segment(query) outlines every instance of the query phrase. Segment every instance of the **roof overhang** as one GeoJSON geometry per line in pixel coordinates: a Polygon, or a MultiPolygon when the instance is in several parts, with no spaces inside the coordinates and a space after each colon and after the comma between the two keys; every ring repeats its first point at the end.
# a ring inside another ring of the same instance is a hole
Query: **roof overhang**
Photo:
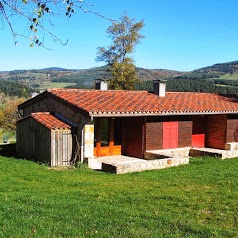
{"type": "Polygon", "coordinates": [[[134,113],[136,112],[115,113],[111,112],[111,113],[106,112],[106,113],[101,112],[95,113],[90,112],[89,114],[90,116],[95,118],[98,117],[139,117],[158,116],[182,116],[201,115],[215,115],[234,114],[238,114],[238,111],[219,111],[215,112],[211,111],[200,111],[198,112],[168,112],[154,113],[150,112],[144,113],[140,112],[134,113]]]}

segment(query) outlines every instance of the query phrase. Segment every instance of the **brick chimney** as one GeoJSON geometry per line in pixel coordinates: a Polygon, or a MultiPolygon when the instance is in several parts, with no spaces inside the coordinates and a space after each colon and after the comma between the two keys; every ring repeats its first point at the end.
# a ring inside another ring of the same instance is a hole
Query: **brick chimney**
{"type": "Polygon", "coordinates": [[[95,82],[95,89],[98,90],[108,90],[108,83],[105,81],[101,79],[96,79],[95,82]]]}
{"type": "Polygon", "coordinates": [[[159,96],[160,97],[165,97],[166,91],[166,80],[153,80],[153,93],[159,96]]]}

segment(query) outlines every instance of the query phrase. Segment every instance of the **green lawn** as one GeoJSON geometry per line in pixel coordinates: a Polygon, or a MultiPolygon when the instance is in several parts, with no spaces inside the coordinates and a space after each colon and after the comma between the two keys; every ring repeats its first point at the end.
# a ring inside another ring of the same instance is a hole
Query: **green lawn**
{"type": "Polygon", "coordinates": [[[120,175],[115,175],[92,171],[83,167],[75,169],[62,171],[53,170],[46,167],[29,161],[0,157],[0,237],[115,237],[166,237],[238,237],[238,159],[233,159],[221,161],[209,158],[203,158],[191,159],[190,165],[162,170],[120,175]]]}

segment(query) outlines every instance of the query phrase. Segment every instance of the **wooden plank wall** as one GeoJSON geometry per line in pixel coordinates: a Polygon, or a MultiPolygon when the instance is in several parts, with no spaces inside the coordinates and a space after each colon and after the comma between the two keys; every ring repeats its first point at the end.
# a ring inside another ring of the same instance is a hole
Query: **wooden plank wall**
{"type": "Polygon", "coordinates": [[[206,143],[206,147],[208,147],[216,149],[225,149],[226,138],[227,130],[227,115],[209,115],[207,118],[207,124],[206,143]]]}
{"type": "Polygon", "coordinates": [[[31,160],[45,163],[50,164],[50,130],[45,127],[30,117],[25,119],[18,122],[17,125],[17,152],[18,156],[31,160]]]}
{"type": "MultiPolygon", "coordinates": [[[[156,150],[163,149],[163,122],[147,122],[146,125],[146,150],[156,150]]],[[[178,146],[179,148],[183,147],[187,147],[191,146],[192,142],[192,121],[179,121],[178,124],[178,146]]]]}
{"type": "Polygon", "coordinates": [[[155,150],[162,149],[163,147],[163,132],[162,134],[163,127],[163,123],[161,122],[148,122],[150,123],[146,123],[146,150],[155,150]]]}
{"type": "Polygon", "coordinates": [[[72,137],[71,130],[51,130],[47,128],[30,117],[17,122],[17,152],[18,156],[31,160],[40,162],[45,163],[51,166],[64,166],[69,164],[71,159],[72,153],[72,137]]]}
{"type": "Polygon", "coordinates": [[[51,133],[51,166],[66,166],[70,164],[70,162],[72,155],[72,135],[70,130],[52,130],[51,133]]]}
{"type": "Polygon", "coordinates": [[[192,121],[179,121],[178,130],[179,128],[178,135],[178,146],[179,148],[184,147],[190,147],[192,144],[192,121]]]}
{"type": "Polygon", "coordinates": [[[226,141],[227,143],[232,142],[238,142],[238,119],[228,119],[227,124],[227,134],[226,141]]]}

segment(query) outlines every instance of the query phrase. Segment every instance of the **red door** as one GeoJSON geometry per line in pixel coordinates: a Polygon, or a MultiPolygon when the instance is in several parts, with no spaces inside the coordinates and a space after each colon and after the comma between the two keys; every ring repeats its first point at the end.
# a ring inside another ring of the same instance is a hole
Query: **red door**
{"type": "Polygon", "coordinates": [[[144,131],[143,122],[144,124],[143,118],[138,117],[136,118],[127,118],[125,121],[124,132],[122,144],[122,151],[123,155],[131,156],[134,157],[139,158],[143,158],[144,156],[144,134],[143,129],[144,131]]]}
{"type": "Polygon", "coordinates": [[[163,149],[165,149],[178,148],[178,122],[163,122],[163,149]]]}
{"type": "Polygon", "coordinates": [[[193,119],[192,137],[192,147],[202,148],[205,147],[205,142],[206,124],[206,117],[202,116],[194,116],[193,119]]]}

